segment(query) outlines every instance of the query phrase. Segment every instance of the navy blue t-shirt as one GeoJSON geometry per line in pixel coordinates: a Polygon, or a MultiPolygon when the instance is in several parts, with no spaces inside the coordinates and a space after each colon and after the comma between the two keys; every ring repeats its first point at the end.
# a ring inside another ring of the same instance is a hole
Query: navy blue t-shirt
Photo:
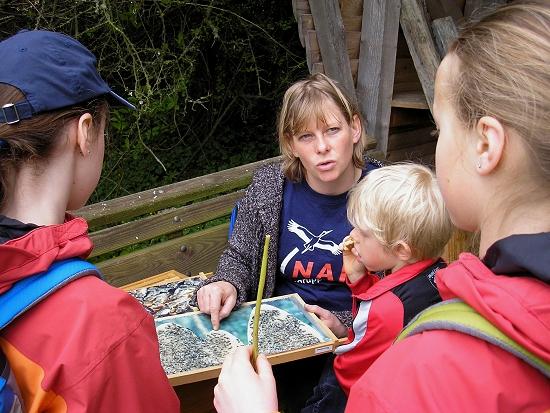
{"type": "Polygon", "coordinates": [[[275,295],[298,293],[307,304],[316,304],[326,309],[336,311],[351,310],[351,292],[345,283],[346,277],[343,267],[342,253],[338,247],[343,238],[351,231],[352,227],[347,219],[346,212],[347,192],[336,196],[319,194],[310,187],[305,180],[300,183],[295,183],[285,180],[280,226],[280,239],[278,255],[278,272],[275,295]]]}

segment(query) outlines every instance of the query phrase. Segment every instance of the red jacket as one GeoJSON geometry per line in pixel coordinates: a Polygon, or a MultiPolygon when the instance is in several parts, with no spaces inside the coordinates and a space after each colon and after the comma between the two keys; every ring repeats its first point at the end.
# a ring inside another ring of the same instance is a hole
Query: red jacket
{"type": "Polygon", "coordinates": [[[355,283],[349,285],[352,291],[354,319],[347,343],[337,348],[334,363],[335,374],[344,392],[348,395],[351,387],[383,352],[388,349],[405,325],[418,313],[431,305],[442,301],[435,284],[435,274],[437,270],[446,266],[443,261],[430,259],[421,261],[408,265],[378,281],[378,277],[369,273],[355,283]]]}
{"type": "MultiPolygon", "coordinates": [[[[26,412],[179,412],[179,402],[160,364],[158,344],[153,319],[136,300],[123,291],[109,285],[95,276],[85,276],[69,283],[23,314],[1,332],[0,347],[7,358],[20,390],[26,412]]],[[[87,224],[82,218],[74,218],[63,224],[37,228],[23,236],[0,244],[0,293],[6,291],[17,281],[46,269],[55,261],[75,257],[85,258],[93,247],[87,235],[87,224]]]]}
{"type": "MultiPolygon", "coordinates": [[[[393,346],[381,356],[351,389],[346,412],[440,412],[542,412],[550,410],[550,381],[538,371],[507,351],[475,337],[454,331],[432,330],[409,337],[393,346]]],[[[483,262],[471,254],[462,254],[458,260],[437,274],[437,285],[444,299],[460,298],[509,336],[546,362],[550,361],[550,234],[537,234],[530,236],[522,235],[509,237],[496,243],[488,252],[483,262]]]]}

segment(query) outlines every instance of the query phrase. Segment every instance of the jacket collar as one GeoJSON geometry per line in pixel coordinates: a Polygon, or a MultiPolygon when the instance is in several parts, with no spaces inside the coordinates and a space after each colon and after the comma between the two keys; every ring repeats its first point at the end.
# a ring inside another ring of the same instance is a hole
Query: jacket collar
{"type": "Polygon", "coordinates": [[[523,234],[513,235],[502,239],[494,243],[488,250],[482,261],[493,273],[498,274],[512,276],[522,276],[529,275],[550,284],[550,233],[540,233],[536,234],[523,234]]]}
{"type": "Polygon", "coordinates": [[[23,223],[17,220],[7,217],[3,215],[0,215],[0,245],[12,239],[21,237],[32,230],[37,228],[38,226],[34,224],[29,224],[23,223]]]}
{"type": "Polygon", "coordinates": [[[8,290],[16,282],[31,275],[44,271],[50,267],[54,262],[66,259],[78,257],[83,258],[87,257],[93,248],[93,244],[87,235],[87,222],[81,218],[76,218],[66,215],[66,222],[62,224],[37,227],[24,235],[10,240],[0,245],[0,294],[8,290]]]}
{"type": "Polygon", "coordinates": [[[430,279],[434,279],[436,271],[446,266],[442,259],[426,259],[403,267],[394,273],[388,275],[377,282],[363,294],[358,295],[359,298],[363,300],[371,300],[412,279],[422,273],[429,274],[430,279]]]}

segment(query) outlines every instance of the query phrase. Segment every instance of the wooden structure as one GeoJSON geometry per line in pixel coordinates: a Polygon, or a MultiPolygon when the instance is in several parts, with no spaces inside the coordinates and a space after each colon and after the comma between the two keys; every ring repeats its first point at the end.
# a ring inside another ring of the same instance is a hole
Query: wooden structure
{"type": "Polygon", "coordinates": [[[90,258],[100,269],[109,283],[115,286],[123,286],[166,271],[174,270],[186,275],[196,275],[201,272],[214,271],[219,257],[226,245],[228,234],[228,217],[236,202],[243,194],[243,189],[250,183],[253,172],[260,166],[277,158],[257,162],[110,200],[86,206],[74,213],[83,217],[89,222],[91,237],[95,246],[90,258]]]}
{"type": "Polygon", "coordinates": [[[433,104],[433,88],[436,70],[448,46],[457,35],[457,27],[478,9],[505,2],[504,0],[294,0],[292,4],[301,42],[305,49],[308,67],[311,73],[322,72],[337,80],[350,94],[355,96],[367,125],[367,133],[376,139],[378,149],[388,161],[410,159],[432,164],[436,140],[430,133],[433,128],[430,111],[433,104]]]}

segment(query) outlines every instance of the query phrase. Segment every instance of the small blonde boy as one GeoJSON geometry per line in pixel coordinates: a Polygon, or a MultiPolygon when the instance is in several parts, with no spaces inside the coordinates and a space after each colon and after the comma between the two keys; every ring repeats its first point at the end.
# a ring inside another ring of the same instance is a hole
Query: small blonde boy
{"type": "MultiPolygon", "coordinates": [[[[337,399],[345,400],[351,387],[380,355],[389,347],[402,329],[418,312],[442,300],[435,285],[435,274],[437,270],[446,266],[440,256],[452,233],[452,226],[434,175],[427,167],[411,163],[403,163],[384,167],[371,172],[349,192],[347,209],[348,219],[354,227],[350,234],[354,243],[351,248],[344,248],[344,266],[353,298],[353,325],[349,330],[347,343],[337,348],[333,371],[326,371],[307,406],[338,405],[337,399]],[[336,388],[332,388],[332,395],[328,396],[330,383],[334,381],[334,373],[345,396],[336,388]],[[315,398],[322,393],[323,397],[315,398]]],[[[308,310],[315,313],[340,337],[346,328],[325,310],[315,306],[307,306],[308,310]]]]}

